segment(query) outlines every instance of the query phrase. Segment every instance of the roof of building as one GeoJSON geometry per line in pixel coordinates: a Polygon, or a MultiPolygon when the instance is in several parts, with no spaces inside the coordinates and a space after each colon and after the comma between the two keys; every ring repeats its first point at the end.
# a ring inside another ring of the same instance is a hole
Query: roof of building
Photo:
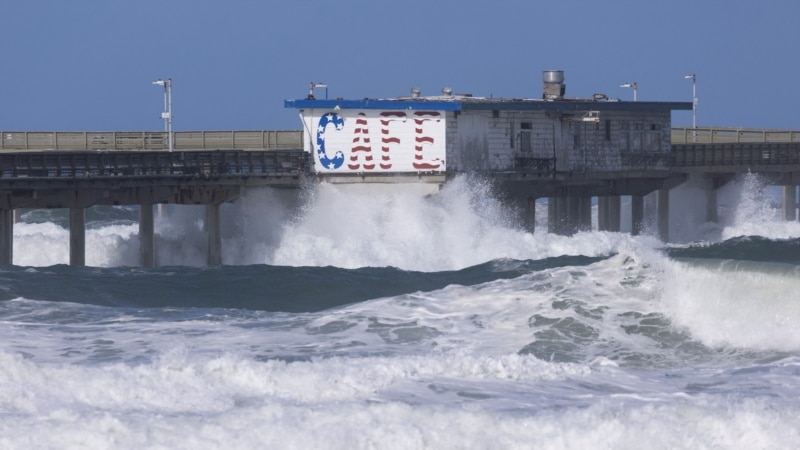
{"type": "Polygon", "coordinates": [[[422,110],[458,111],[479,110],[554,111],[653,111],[676,110],[692,110],[692,102],[670,102],[624,101],[603,99],[565,98],[552,100],[536,99],[513,99],[476,97],[455,94],[450,96],[416,97],[403,97],[383,99],[375,99],[365,98],[360,100],[338,99],[319,99],[309,98],[284,101],[285,108],[303,109],[307,108],[340,109],[399,109],[422,110]]]}

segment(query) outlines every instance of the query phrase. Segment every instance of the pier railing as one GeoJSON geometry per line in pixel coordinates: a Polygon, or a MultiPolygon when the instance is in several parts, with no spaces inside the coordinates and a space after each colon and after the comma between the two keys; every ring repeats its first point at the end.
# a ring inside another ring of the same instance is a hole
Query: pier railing
{"type": "Polygon", "coordinates": [[[671,131],[671,140],[672,144],[701,144],[724,143],[800,143],[800,130],[777,130],[715,127],[711,128],[689,128],[673,127],[671,131]]]}
{"type": "Polygon", "coordinates": [[[305,168],[305,153],[301,150],[277,150],[273,151],[241,151],[149,152],[31,152],[7,154],[0,153],[0,184],[17,180],[90,180],[100,178],[120,181],[129,177],[160,177],[165,180],[171,177],[186,178],[199,177],[204,179],[210,177],[236,178],[300,176],[305,168]]]}
{"type": "Polygon", "coordinates": [[[774,170],[785,171],[795,171],[800,165],[800,147],[797,143],[779,142],[771,143],[758,142],[749,144],[740,143],[720,144],[672,144],[672,166],[681,170],[694,167],[738,168],[742,173],[755,167],[762,168],[770,165],[774,170]]]}
{"type": "MultiPolygon", "coordinates": [[[[145,151],[150,150],[159,151],[168,150],[168,132],[138,131],[121,132],[117,131],[96,132],[42,131],[0,131],[0,150],[17,151],[55,151],[59,150],[80,151],[145,151]]],[[[303,148],[303,135],[301,130],[266,130],[246,131],[173,131],[173,150],[248,150],[252,151],[303,148]]]]}

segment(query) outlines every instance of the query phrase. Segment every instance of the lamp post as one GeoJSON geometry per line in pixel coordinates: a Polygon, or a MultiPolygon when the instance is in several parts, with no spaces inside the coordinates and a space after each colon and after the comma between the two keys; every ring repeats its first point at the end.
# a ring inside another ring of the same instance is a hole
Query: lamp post
{"type": "Polygon", "coordinates": [[[692,79],[692,92],[693,104],[692,102],[693,108],[693,129],[696,128],[696,116],[697,104],[696,83],[696,74],[684,75],[684,79],[692,79]]]}
{"type": "Polygon", "coordinates": [[[309,89],[309,93],[307,98],[312,100],[315,99],[314,93],[314,89],[319,88],[325,88],[325,98],[327,101],[328,97],[328,86],[326,83],[314,82],[310,82],[309,89]]]}
{"type": "Polygon", "coordinates": [[[172,115],[172,86],[171,77],[166,80],[158,79],[151,84],[162,86],[164,87],[164,112],[162,112],[161,116],[165,123],[165,130],[168,135],[168,144],[169,152],[173,151],[172,115]]]}
{"type": "Polygon", "coordinates": [[[625,83],[620,85],[620,87],[627,88],[632,88],[634,93],[634,102],[638,101],[637,100],[637,94],[638,86],[637,82],[632,82],[634,83],[625,83]]]}

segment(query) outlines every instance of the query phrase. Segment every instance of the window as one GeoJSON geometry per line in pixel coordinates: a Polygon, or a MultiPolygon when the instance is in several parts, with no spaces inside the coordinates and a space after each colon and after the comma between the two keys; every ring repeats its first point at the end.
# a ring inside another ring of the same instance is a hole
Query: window
{"type": "Polygon", "coordinates": [[[611,120],[605,120],[605,137],[606,141],[611,141],[611,120]]]}
{"type": "Polygon", "coordinates": [[[520,125],[521,130],[520,133],[520,151],[525,152],[531,152],[532,150],[531,140],[532,134],[532,123],[528,122],[522,122],[520,125]]]}

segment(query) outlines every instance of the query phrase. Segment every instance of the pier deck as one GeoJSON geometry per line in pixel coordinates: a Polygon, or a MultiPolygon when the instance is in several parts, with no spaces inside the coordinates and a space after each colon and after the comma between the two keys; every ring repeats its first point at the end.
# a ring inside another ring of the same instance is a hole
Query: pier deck
{"type": "Polygon", "coordinates": [[[94,205],[140,205],[139,235],[141,244],[141,265],[151,268],[155,263],[153,204],[194,204],[207,206],[208,264],[221,264],[220,204],[235,200],[247,186],[296,188],[301,185],[307,166],[301,131],[199,131],[173,133],[175,151],[169,152],[167,132],[0,132],[0,264],[11,264],[13,260],[13,210],[20,208],[68,208],[70,212],[70,265],[85,265],[85,209],[94,205]]]}

